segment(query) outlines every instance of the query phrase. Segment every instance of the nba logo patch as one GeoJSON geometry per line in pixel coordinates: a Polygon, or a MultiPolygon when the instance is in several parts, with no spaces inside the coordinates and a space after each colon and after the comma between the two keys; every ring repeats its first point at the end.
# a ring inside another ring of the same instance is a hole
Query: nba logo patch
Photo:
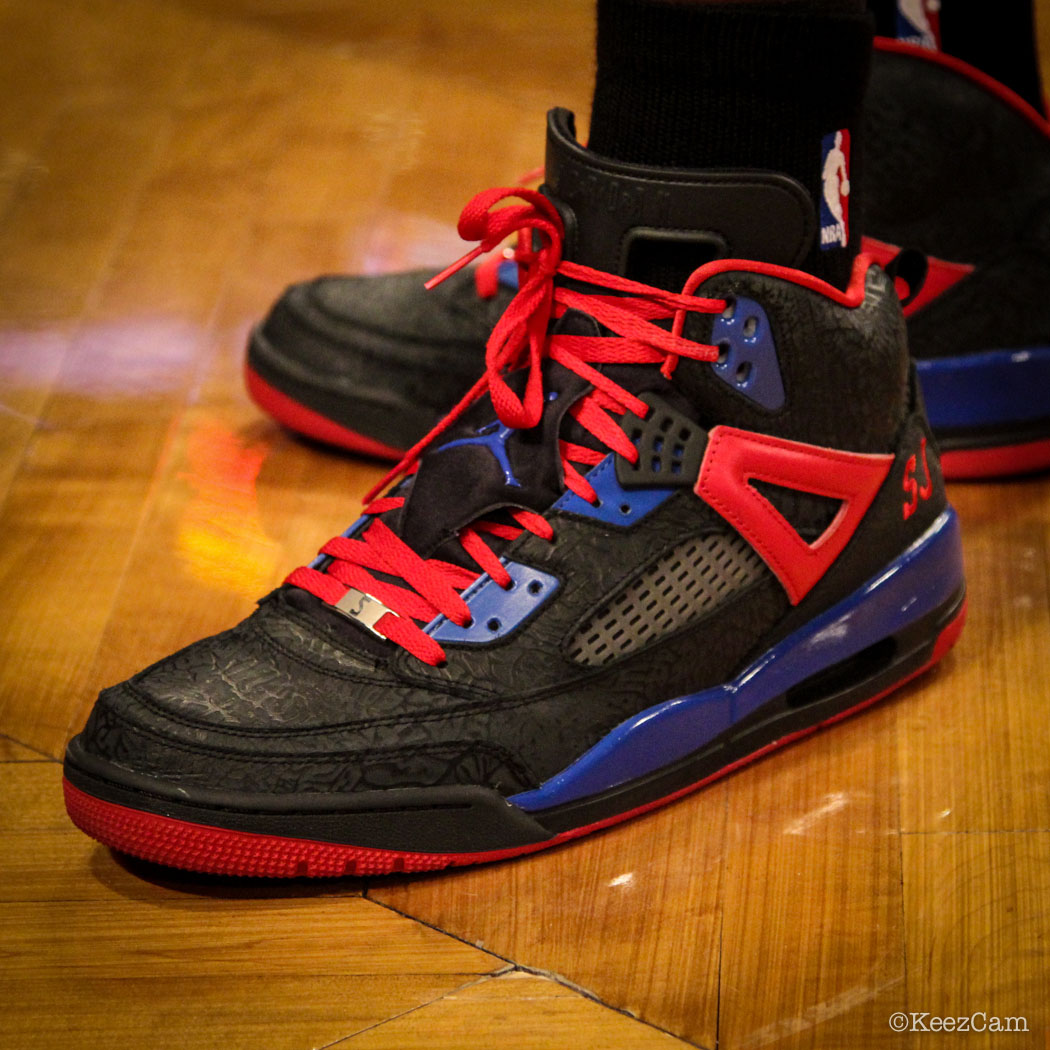
{"type": "Polygon", "coordinates": [[[822,250],[845,247],[849,240],[849,203],[850,183],[849,179],[850,133],[848,129],[842,129],[822,137],[822,178],[823,190],[820,205],[820,245],[822,250]]]}
{"type": "Polygon", "coordinates": [[[897,38],[901,41],[931,50],[940,50],[939,14],[941,5],[940,0],[897,0],[897,38]]]}

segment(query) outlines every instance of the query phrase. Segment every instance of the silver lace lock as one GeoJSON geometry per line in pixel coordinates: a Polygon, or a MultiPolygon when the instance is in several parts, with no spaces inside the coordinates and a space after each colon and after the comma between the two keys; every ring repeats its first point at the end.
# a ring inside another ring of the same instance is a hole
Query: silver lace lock
{"type": "Polygon", "coordinates": [[[338,611],[348,618],[362,625],[378,637],[385,637],[377,631],[375,625],[385,614],[390,613],[396,616],[397,614],[384,604],[370,595],[355,588],[348,588],[345,594],[334,606],[338,611]]]}

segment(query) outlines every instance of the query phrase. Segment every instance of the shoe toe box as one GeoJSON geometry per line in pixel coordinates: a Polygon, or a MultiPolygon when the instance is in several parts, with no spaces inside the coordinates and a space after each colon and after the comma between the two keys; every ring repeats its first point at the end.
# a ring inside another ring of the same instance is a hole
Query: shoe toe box
{"type": "Polygon", "coordinates": [[[531,785],[533,778],[501,747],[470,731],[469,721],[456,714],[463,700],[399,682],[368,659],[335,645],[300,622],[265,607],[234,629],[191,645],[125,681],[102,692],[71,753],[97,773],[118,781],[148,778],[165,792],[230,792],[242,795],[329,793],[456,784],[479,784],[514,791],[531,785]]]}
{"type": "Polygon", "coordinates": [[[356,358],[375,357],[387,362],[417,363],[421,349],[431,354],[444,348],[462,351],[463,346],[481,347],[510,295],[504,291],[491,301],[477,298],[471,272],[456,275],[430,292],[423,285],[434,273],[427,269],[394,274],[369,276],[324,276],[290,286],[271,308],[259,331],[270,346],[294,355],[301,364],[331,370],[356,358]]]}

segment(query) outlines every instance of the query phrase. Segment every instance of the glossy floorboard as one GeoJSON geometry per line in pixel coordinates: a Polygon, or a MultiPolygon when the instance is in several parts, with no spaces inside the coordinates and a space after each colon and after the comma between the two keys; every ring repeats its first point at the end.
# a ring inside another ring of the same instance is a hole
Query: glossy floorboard
{"type": "Polygon", "coordinates": [[[539,0],[477,4],[163,0],[117,5],[98,0],[0,0],[0,358],[0,1021],[4,1047],[651,1047],[794,1048],[1046,1047],[1050,1022],[1050,479],[952,489],[965,529],[972,616],[962,642],[940,669],[873,712],[786,750],[664,811],[566,848],[518,862],[422,878],[288,885],[188,878],[116,858],[71,828],[62,809],[56,760],[100,687],[250,611],[253,601],[349,521],[380,468],[306,447],[262,420],[241,392],[241,353],[248,328],[285,283],[325,270],[385,270],[459,255],[454,217],[474,189],[511,180],[539,159],[543,110],[557,102],[587,112],[590,70],[591,3],[539,0]],[[887,1020],[897,1010],[1027,1017],[1028,1035],[894,1035],[887,1020]]]}

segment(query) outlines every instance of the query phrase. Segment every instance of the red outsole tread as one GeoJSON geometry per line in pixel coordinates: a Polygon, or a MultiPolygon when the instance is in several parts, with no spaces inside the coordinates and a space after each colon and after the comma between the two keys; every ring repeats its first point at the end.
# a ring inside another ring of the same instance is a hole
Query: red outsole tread
{"type": "Polygon", "coordinates": [[[1050,469],[1050,438],[1020,444],[980,449],[963,449],[942,451],[940,458],[944,477],[951,480],[961,480],[1016,476],[1050,469]]]}

